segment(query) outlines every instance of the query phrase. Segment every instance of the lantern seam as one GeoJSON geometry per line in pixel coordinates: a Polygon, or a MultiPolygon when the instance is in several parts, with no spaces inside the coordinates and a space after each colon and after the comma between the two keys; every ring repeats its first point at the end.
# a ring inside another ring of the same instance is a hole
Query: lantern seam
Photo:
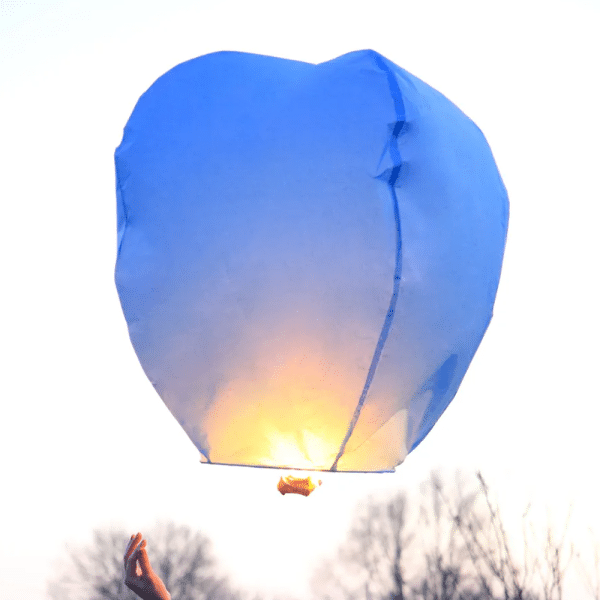
{"type": "Polygon", "coordinates": [[[125,202],[122,177],[118,165],[116,154],[115,154],[116,185],[118,206],[120,205],[123,217],[123,225],[122,230],[117,232],[118,237],[117,256],[117,260],[119,258],[126,230],[128,228],[129,220],[128,211],[125,202]]]}
{"type": "Polygon", "coordinates": [[[402,246],[401,229],[398,200],[395,188],[401,170],[402,162],[398,144],[398,138],[404,127],[405,121],[405,112],[402,94],[395,76],[378,53],[371,51],[374,62],[386,75],[396,114],[396,121],[393,125],[387,147],[393,166],[382,173],[376,178],[386,180],[392,201],[393,206],[396,231],[396,250],[393,289],[387,313],[377,342],[363,389],[344,438],[330,470],[337,471],[337,464],[344,453],[348,442],[353,433],[373,380],[381,355],[389,334],[395,313],[399,290],[402,268],[402,246]]]}

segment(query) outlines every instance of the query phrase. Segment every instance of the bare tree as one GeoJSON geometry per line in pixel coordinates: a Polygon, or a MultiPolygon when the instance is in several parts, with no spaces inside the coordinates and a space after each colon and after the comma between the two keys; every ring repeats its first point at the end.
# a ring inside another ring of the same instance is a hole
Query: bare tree
{"type": "Polygon", "coordinates": [[[591,545],[590,549],[592,554],[591,561],[582,555],[581,550],[577,552],[578,565],[581,576],[586,585],[591,598],[594,600],[600,600],[600,544],[595,537],[593,531],[589,529],[591,545]]]}
{"type": "Polygon", "coordinates": [[[573,545],[570,546],[568,554],[565,557],[565,540],[568,528],[570,517],[569,512],[562,534],[558,540],[555,539],[551,526],[547,527],[545,548],[544,552],[545,564],[545,573],[541,577],[544,596],[544,600],[563,600],[563,584],[566,571],[573,557],[573,545]]]}
{"type": "Polygon", "coordinates": [[[403,494],[399,494],[386,503],[378,503],[371,499],[358,508],[356,519],[350,531],[346,542],[340,549],[336,558],[326,563],[313,577],[313,588],[318,595],[326,600],[340,596],[350,600],[371,600],[383,598],[390,600],[408,600],[405,576],[404,553],[413,536],[405,533],[406,521],[406,499],[403,494]]]}
{"type": "Polygon", "coordinates": [[[476,579],[469,575],[467,565],[469,558],[463,547],[458,546],[455,526],[447,519],[439,488],[432,477],[433,485],[428,486],[428,502],[422,502],[418,519],[409,514],[406,496],[400,493],[384,503],[370,500],[360,508],[346,541],[335,559],[330,561],[315,575],[313,588],[316,595],[326,600],[342,597],[348,600],[477,600],[484,597],[479,593],[476,579]],[[407,523],[413,523],[409,532],[407,523]]]}
{"type": "Polygon", "coordinates": [[[440,486],[439,489],[450,518],[461,536],[481,585],[481,589],[487,598],[494,599],[497,594],[505,600],[538,600],[540,591],[544,600],[562,600],[564,576],[573,555],[573,548],[566,554],[565,543],[569,517],[559,538],[555,538],[552,528],[548,526],[543,544],[538,544],[534,535],[528,535],[527,519],[529,507],[523,515],[523,533],[524,553],[522,562],[518,560],[508,538],[498,505],[493,499],[489,487],[482,474],[478,471],[477,478],[485,510],[474,510],[472,500],[457,495],[453,505],[440,486]]]}
{"type": "Polygon", "coordinates": [[[478,480],[485,510],[476,510],[473,502],[459,494],[452,502],[440,485],[439,490],[440,496],[443,500],[449,517],[461,537],[480,585],[483,597],[493,600],[499,596],[505,600],[534,600],[538,597],[531,591],[532,569],[519,564],[509,544],[508,539],[498,506],[493,502],[488,486],[481,473],[477,473],[478,480]]]}
{"type": "Polygon", "coordinates": [[[524,555],[520,561],[511,545],[500,511],[482,475],[478,472],[476,480],[465,492],[459,480],[450,494],[437,475],[433,474],[423,488],[419,517],[409,519],[408,501],[402,493],[385,502],[368,502],[359,514],[336,558],[328,562],[315,577],[313,589],[322,600],[329,600],[341,597],[352,600],[563,600],[563,585],[565,573],[572,556],[565,548],[566,529],[557,537],[549,527],[543,542],[539,543],[529,533],[528,510],[523,515],[524,555]]]}
{"type": "MultiPolygon", "coordinates": [[[[422,486],[423,491],[420,512],[419,528],[421,541],[420,547],[424,562],[420,574],[415,577],[413,587],[413,597],[425,600],[460,600],[482,597],[480,587],[486,592],[487,579],[474,577],[469,566],[469,555],[457,534],[456,525],[453,520],[448,518],[442,492],[443,488],[441,480],[437,473],[432,473],[426,485],[422,486]]],[[[472,494],[460,497],[464,510],[473,510],[476,496],[472,494]]]]}
{"type": "MultiPolygon", "coordinates": [[[[172,523],[162,523],[147,533],[150,557],[154,568],[173,597],[179,600],[221,600],[238,599],[239,595],[230,588],[226,578],[217,574],[215,561],[210,552],[210,542],[206,537],[183,526],[178,526],[172,523]]],[[[139,600],[137,596],[124,585],[123,555],[130,534],[123,530],[111,529],[106,531],[96,530],[93,534],[93,545],[82,548],[67,547],[67,557],[60,568],[57,576],[48,583],[48,594],[54,600],[139,600]]]]}

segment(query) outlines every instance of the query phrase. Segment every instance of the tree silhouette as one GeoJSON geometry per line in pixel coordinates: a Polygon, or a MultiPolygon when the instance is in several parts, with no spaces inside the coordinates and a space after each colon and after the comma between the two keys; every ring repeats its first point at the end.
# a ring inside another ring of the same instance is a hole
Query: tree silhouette
{"type": "Polygon", "coordinates": [[[385,502],[370,500],[359,509],[346,541],[335,558],[329,561],[314,575],[313,586],[316,595],[327,599],[344,598],[355,600],[474,600],[487,597],[479,593],[476,580],[467,569],[469,558],[463,546],[459,545],[455,527],[448,519],[436,482],[426,485],[427,493],[417,513],[410,512],[406,494],[400,493],[385,502]]]}
{"type": "MultiPolygon", "coordinates": [[[[207,537],[184,526],[161,522],[144,536],[148,541],[148,551],[153,567],[175,600],[239,600],[239,594],[231,589],[226,578],[217,573],[216,563],[211,553],[210,543],[207,537]]],[[[67,544],[67,557],[55,578],[48,582],[48,595],[54,600],[140,600],[135,594],[124,585],[123,555],[131,533],[118,529],[94,530],[92,546],[71,549],[67,544]]]]}
{"type": "MultiPolygon", "coordinates": [[[[442,481],[436,474],[432,473],[428,481],[421,486],[422,496],[417,524],[421,551],[421,566],[413,580],[412,590],[414,598],[425,600],[470,600],[485,597],[487,582],[474,574],[470,564],[468,553],[457,532],[456,524],[448,518],[447,507],[444,501],[442,481]]],[[[461,506],[468,510],[473,510],[476,502],[476,493],[459,494],[461,506]]]]}
{"type": "MultiPolygon", "coordinates": [[[[422,488],[423,493],[417,515],[410,511],[406,495],[399,494],[385,501],[371,500],[359,509],[346,541],[336,556],[315,573],[313,588],[315,595],[326,600],[341,598],[355,600],[562,600],[564,574],[572,556],[565,554],[565,530],[558,538],[548,529],[543,543],[535,544],[528,537],[524,539],[525,555],[522,561],[518,561],[509,541],[500,512],[481,473],[477,474],[469,492],[465,493],[461,482],[450,494],[435,473],[422,488]]],[[[527,511],[523,518],[526,526],[527,511]]]]}
{"type": "Polygon", "coordinates": [[[512,600],[538,600],[538,595],[532,591],[533,562],[538,560],[530,553],[526,555],[523,564],[519,565],[511,548],[498,507],[492,500],[489,488],[481,473],[477,473],[478,495],[484,506],[476,506],[473,495],[465,497],[460,493],[455,496],[454,501],[450,499],[439,480],[434,482],[434,486],[445,507],[447,516],[454,526],[470,559],[470,565],[476,576],[482,598],[512,600]]]}
{"type": "Polygon", "coordinates": [[[600,543],[594,538],[593,531],[589,528],[591,546],[590,544],[590,556],[582,555],[581,550],[577,552],[578,565],[581,578],[585,583],[592,600],[600,600],[600,543]]]}

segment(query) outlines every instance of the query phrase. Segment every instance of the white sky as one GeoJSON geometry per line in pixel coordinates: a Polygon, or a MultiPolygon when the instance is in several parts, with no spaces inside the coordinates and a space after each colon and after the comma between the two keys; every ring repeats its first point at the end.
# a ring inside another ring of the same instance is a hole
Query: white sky
{"type": "Polygon", "coordinates": [[[509,517],[532,499],[541,516],[563,521],[569,503],[574,502],[573,536],[579,542],[587,525],[600,532],[597,471],[599,406],[598,375],[598,258],[600,96],[598,78],[600,3],[596,0],[374,1],[368,10],[366,2],[338,1],[117,1],[89,2],[0,0],[1,115],[1,158],[0,197],[4,291],[2,295],[3,387],[0,421],[3,490],[0,514],[0,588],[5,599],[43,600],[52,559],[61,555],[64,542],[88,542],[93,528],[116,524],[144,532],[159,518],[185,523],[210,534],[223,565],[245,586],[268,584],[303,597],[310,568],[321,552],[332,552],[343,537],[354,502],[371,489],[415,490],[433,467],[483,469],[509,517]],[[425,441],[393,475],[334,475],[310,498],[280,496],[275,490],[278,471],[199,465],[197,452],[147,381],[131,347],[113,281],[116,246],[113,152],[136,100],[160,74],[184,60],[218,50],[238,50],[316,62],[371,47],[444,93],[479,125],[491,145],[511,200],[511,217],[505,262],[494,319],[455,400],[425,441]]]}

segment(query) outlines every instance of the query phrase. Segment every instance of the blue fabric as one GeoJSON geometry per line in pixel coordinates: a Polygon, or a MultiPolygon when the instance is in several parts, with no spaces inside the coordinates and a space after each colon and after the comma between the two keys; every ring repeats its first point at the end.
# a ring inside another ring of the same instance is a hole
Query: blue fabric
{"type": "Polygon", "coordinates": [[[508,220],[508,197],[486,140],[478,127],[444,96],[377,53],[369,50],[350,53],[320,65],[234,52],[218,52],[183,63],[159,78],[137,102],[116,152],[118,223],[117,286],[134,348],[151,382],[207,462],[320,469],[380,471],[393,469],[426,436],[454,396],[490,321],[500,274],[508,220]]]}

